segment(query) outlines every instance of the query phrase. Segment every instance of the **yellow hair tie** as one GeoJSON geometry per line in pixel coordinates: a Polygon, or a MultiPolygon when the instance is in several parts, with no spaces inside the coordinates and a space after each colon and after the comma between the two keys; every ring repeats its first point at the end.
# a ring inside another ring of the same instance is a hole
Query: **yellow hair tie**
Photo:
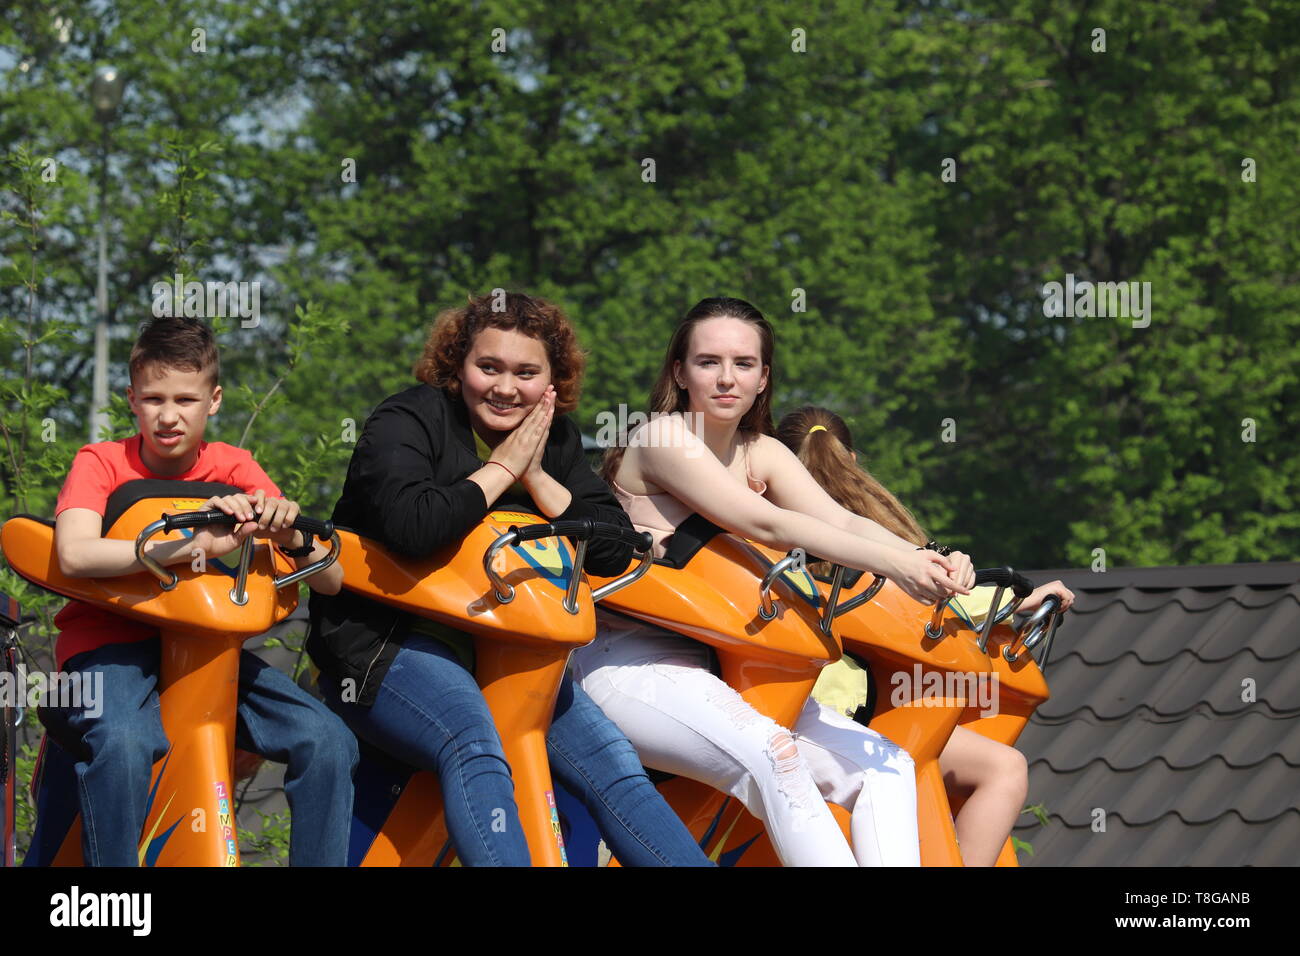
{"type": "Polygon", "coordinates": [[[823,431],[827,431],[826,426],[818,424],[809,429],[808,434],[810,435],[815,432],[819,430],[823,431]]]}

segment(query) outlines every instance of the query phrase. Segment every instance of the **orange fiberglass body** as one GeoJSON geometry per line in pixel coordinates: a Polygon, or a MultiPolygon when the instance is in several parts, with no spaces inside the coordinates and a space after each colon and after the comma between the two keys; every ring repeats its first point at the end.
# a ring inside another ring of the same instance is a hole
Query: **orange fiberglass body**
{"type": "MultiPolygon", "coordinates": [[[[793,726],[823,666],[841,656],[839,641],[819,625],[826,603],[809,572],[797,568],[786,555],[730,534],[716,533],[678,567],[672,566],[672,547],[667,562],[657,562],[643,578],[611,596],[601,598],[601,607],[684,635],[712,646],[719,662],[721,678],[759,712],[785,727],[793,726]],[[764,580],[768,579],[771,598],[763,596],[764,580]]],[[[658,785],[661,792],[711,858],[725,865],[779,865],[774,853],[759,824],[738,801],[700,782],[677,776],[658,785]]],[[[840,812],[836,817],[848,836],[848,814],[840,812]]]]}
{"type": "MultiPolygon", "coordinates": [[[[271,628],[295,609],[297,587],[277,587],[276,578],[300,580],[289,561],[264,543],[247,542],[242,558],[247,561],[244,602],[234,599],[240,571],[222,560],[209,560],[202,572],[185,563],[173,566],[175,586],[166,590],[149,571],[101,580],[70,577],[62,573],[55,552],[53,522],[21,515],[5,522],[0,533],[0,547],[13,570],[35,585],[158,628],[161,639],[160,705],[162,724],[172,747],[153,769],[149,809],[138,847],[142,865],[237,866],[240,859],[233,812],[234,746],[240,647],[244,641],[271,628]]],[[[104,533],[105,538],[133,540],[162,516],[198,512],[214,486],[203,486],[204,497],[186,498],[188,483],[178,482],[175,492],[144,497],[129,505],[104,533]]],[[[58,846],[47,847],[45,862],[55,865],[82,865],[79,815],[75,816],[58,846]]],[[[159,529],[156,533],[164,539],[180,539],[184,531],[159,529]]],[[[48,739],[42,744],[42,763],[50,758],[48,739]]],[[[40,789],[39,770],[32,791],[40,789]]]]}
{"type": "MultiPolygon", "coordinates": [[[[1020,635],[1005,623],[993,627],[987,646],[987,655],[991,671],[996,680],[997,696],[996,713],[986,714],[979,706],[967,706],[958,723],[967,729],[1009,746],[1014,746],[1036,708],[1048,699],[1050,695],[1045,677],[1036,661],[1026,652],[1017,652],[1022,645],[1020,635]],[[1007,660],[1007,649],[1017,658],[1013,663],[1007,660]]],[[[996,866],[1018,866],[1018,861],[1010,836],[998,856],[996,866]]],[[[955,798],[952,802],[953,813],[959,811],[965,799],[955,798]]]]}
{"type": "MultiPolygon", "coordinates": [[[[595,637],[593,593],[581,573],[583,542],[575,550],[542,519],[532,513],[497,510],[455,545],[423,561],[394,556],[376,543],[340,529],[345,586],[359,594],[474,635],[475,676],[495,721],[513,777],[519,814],[534,865],[564,865],[566,861],[545,742],[569,654],[595,637]],[[535,539],[502,541],[513,525],[526,535],[534,531],[551,531],[535,539]],[[491,581],[489,568],[499,577],[491,581]]],[[[425,866],[455,862],[442,810],[441,789],[434,774],[422,770],[398,775],[385,787],[374,787],[380,773],[363,749],[351,839],[350,862],[364,866],[425,866]],[[395,790],[395,801],[383,796],[395,790]]],[[[648,556],[649,539],[625,529],[616,529],[635,538],[648,556]]]]}
{"type": "MultiPolygon", "coordinates": [[[[940,612],[915,603],[891,583],[886,583],[872,602],[836,621],[845,650],[867,662],[877,692],[869,726],[908,749],[917,764],[918,816],[922,865],[962,865],[951,816],[964,804],[965,796],[948,796],[937,760],[957,724],[1012,747],[1037,706],[1049,697],[1045,679],[1018,632],[1005,623],[993,623],[986,639],[945,606],[940,612]]],[[[977,571],[977,582],[1001,582],[1025,596],[1033,587],[1009,568],[977,571]]],[[[1019,865],[1009,836],[996,863],[1000,866],[1019,865]]],[[[1035,645],[1051,620],[1060,621],[1053,610],[1037,635],[1027,639],[1035,645]]],[[[1001,590],[994,595],[994,603],[1001,607],[1001,590]]]]}
{"type": "MultiPolygon", "coordinates": [[[[1012,745],[1035,707],[1047,697],[1046,683],[1027,653],[1012,665],[1002,657],[1002,648],[1019,643],[1016,633],[1003,623],[993,627],[987,654],[957,614],[919,604],[890,582],[861,577],[851,587],[815,582],[807,572],[788,567],[776,576],[781,588],[773,620],[759,614],[761,582],[783,555],[732,535],[719,534],[681,560],[660,562],[637,584],[602,602],[604,607],[710,644],[718,656],[722,678],[760,712],[787,728],[794,724],[822,667],[845,650],[865,659],[879,688],[869,726],[907,750],[917,764],[918,822],[923,866],[962,865],[950,807],[937,760],[957,724],[1012,745]],[[996,715],[985,710],[990,689],[994,695],[996,715]],[[829,625],[825,613],[833,601],[829,625]],[[891,680],[899,672],[907,680],[891,680]]],[[[726,865],[779,865],[779,861],[761,824],[736,801],[695,781],[673,777],[659,787],[712,859],[726,865]]],[[[831,810],[849,837],[849,812],[832,804],[831,810]]],[[[1009,839],[998,865],[1017,865],[1009,839]]]]}
{"type": "MultiPolygon", "coordinates": [[[[979,649],[973,632],[963,629],[958,616],[946,612],[941,623],[941,637],[932,640],[924,631],[933,616],[933,608],[916,602],[892,582],[886,582],[869,602],[836,619],[835,626],[846,651],[866,661],[877,693],[869,726],[908,751],[916,764],[918,825],[922,866],[958,866],[962,863],[938,758],[968,705],[967,687],[991,669],[987,655],[979,649]]],[[[850,599],[871,586],[869,577],[844,597],[850,599]]]]}

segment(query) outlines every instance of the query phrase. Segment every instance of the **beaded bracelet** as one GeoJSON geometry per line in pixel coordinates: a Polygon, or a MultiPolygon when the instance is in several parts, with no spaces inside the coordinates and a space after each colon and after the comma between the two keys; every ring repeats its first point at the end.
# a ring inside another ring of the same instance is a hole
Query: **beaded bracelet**
{"type": "Polygon", "coordinates": [[[915,550],[932,550],[943,556],[948,556],[954,549],[952,546],[942,545],[932,539],[923,546],[915,550]]]}

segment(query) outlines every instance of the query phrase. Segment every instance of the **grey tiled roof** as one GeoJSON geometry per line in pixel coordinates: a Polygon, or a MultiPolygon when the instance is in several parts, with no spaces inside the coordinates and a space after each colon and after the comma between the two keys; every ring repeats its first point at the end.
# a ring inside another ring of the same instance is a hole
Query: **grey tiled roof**
{"type": "Polygon", "coordinates": [[[1046,676],[1053,696],[1036,713],[1017,744],[1030,762],[1029,803],[1043,805],[1050,818],[1045,828],[1025,814],[1014,835],[1033,844],[1034,854],[1020,853],[1021,865],[1227,866],[1300,864],[1300,563],[1274,563],[1209,567],[1027,572],[1038,583],[1060,577],[1076,594],[1076,606],[1057,634],[1046,676]],[[1092,829],[1104,810],[1105,832],[1092,829]]]}

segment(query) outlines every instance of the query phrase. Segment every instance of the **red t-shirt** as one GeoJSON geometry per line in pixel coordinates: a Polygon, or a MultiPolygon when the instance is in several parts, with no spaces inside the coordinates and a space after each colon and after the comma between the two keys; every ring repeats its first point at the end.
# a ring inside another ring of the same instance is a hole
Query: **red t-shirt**
{"type": "MultiPolygon", "coordinates": [[[[103,517],[108,499],[115,490],[127,482],[139,479],[216,482],[235,486],[250,494],[260,487],[268,497],[280,497],[281,493],[248,451],[220,442],[200,442],[198,457],[193,467],[181,475],[161,476],[150,471],[140,458],[142,437],[138,434],[126,439],[85,445],[78,451],[56,502],[55,516],[71,508],[91,509],[103,517]]],[[[57,667],[75,655],[107,644],[142,640],[156,635],[156,628],[80,601],[72,600],[53,619],[60,632],[56,647],[57,667]]]]}

